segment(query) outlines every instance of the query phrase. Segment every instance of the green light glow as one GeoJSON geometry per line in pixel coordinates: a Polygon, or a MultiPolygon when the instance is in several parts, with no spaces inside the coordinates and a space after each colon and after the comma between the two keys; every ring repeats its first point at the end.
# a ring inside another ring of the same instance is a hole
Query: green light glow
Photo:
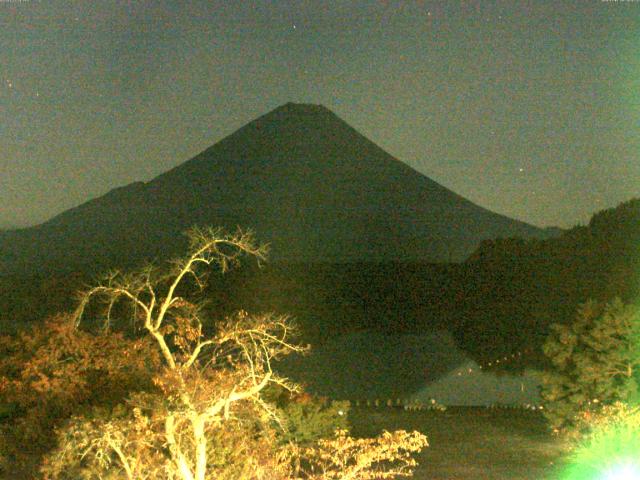
{"type": "Polygon", "coordinates": [[[640,467],[634,462],[629,462],[614,466],[605,472],[604,476],[601,478],[604,480],[636,480],[640,479],[640,467]]]}
{"type": "Polygon", "coordinates": [[[640,409],[619,403],[611,407],[595,424],[593,432],[584,443],[575,450],[570,459],[571,463],[565,473],[560,478],[564,480],[640,480],[640,409]]]}
{"type": "Polygon", "coordinates": [[[558,477],[563,480],[640,480],[640,406],[639,371],[640,365],[636,359],[640,359],[640,310],[636,309],[632,315],[623,315],[619,317],[625,324],[626,333],[622,336],[628,342],[620,341],[618,351],[621,352],[622,370],[625,375],[627,387],[624,391],[624,401],[616,402],[592,413],[585,424],[590,431],[569,457],[569,465],[564,474],[558,477]]]}

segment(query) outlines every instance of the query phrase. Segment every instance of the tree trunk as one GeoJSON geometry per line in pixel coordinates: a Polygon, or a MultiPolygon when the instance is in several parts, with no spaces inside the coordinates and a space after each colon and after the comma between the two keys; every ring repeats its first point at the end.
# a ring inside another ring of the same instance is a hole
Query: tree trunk
{"type": "Polygon", "coordinates": [[[195,475],[194,480],[205,480],[207,461],[207,440],[205,434],[204,418],[201,416],[196,416],[191,420],[196,448],[196,458],[195,475]]]}
{"type": "Polygon", "coordinates": [[[165,424],[165,431],[168,445],[172,459],[177,469],[177,473],[182,480],[195,480],[192,472],[187,460],[181,450],[175,438],[175,425],[173,416],[169,415],[166,419],[165,424]]]}

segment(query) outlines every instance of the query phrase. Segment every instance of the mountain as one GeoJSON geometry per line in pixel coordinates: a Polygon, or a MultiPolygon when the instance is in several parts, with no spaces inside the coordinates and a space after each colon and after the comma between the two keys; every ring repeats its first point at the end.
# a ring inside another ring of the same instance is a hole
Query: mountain
{"type": "Polygon", "coordinates": [[[407,166],[364,137],[324,106],[288,103],[249,123],[195,157],[146,183],[138,182],[111,191],[103,196],[66,211],[39,226],[0,233],[0,274],[104,268],[174,255],[184,250],[185,240],[181,233],[193,224],[250,228],[256,232],[258,240],[271,243],[271,259],[275,261],[304,262],[408,261],[431,262],[463,261],[484,239],[503,237],[544,238],[549,232],[495,213],[474,204],[407,166]]]}

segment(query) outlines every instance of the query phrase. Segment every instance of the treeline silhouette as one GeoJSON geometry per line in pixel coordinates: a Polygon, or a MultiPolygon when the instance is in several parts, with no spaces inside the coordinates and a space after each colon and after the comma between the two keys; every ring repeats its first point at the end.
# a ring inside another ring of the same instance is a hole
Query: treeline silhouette
{"type": "Polygon", "coordinates": [[[454,283],[460,303],[457,312],[462,320],[456,327],[456,336],[462,347],[489,359],[492,346],[519,348],[529,348],[537,352],[548,332],[548,326],[553,323],[565,323],[573,320],[578,304],[590,299],[607,302],[617,296],[626,302],[636,302],[640,296],[640,199],[633,199],[614,208],[601,211],[594,215],[588,225],[574,227],[557,238],[545,240],[529,240],[509,239],[485,241],[461,267],[464,272],[462,281],[454,283]]]}
{"type": "MultiPolygon", "coordinates": [[[[337,334],[370,329],[391,334],[423,332],[434,329],[450,329],[460,346],[481,363],[516,352],[529,352],[520,364],[510,363],[507,367],[535,366],[543,361],[539,351],[551,323],[572,321],[578,304],[590,299],[606,301],[618,296],[627,303],[640,298],[640,199],[633,199],[616,207],[596,213],[588,225],[572,228],[558,237],[544,240],[498,239],[484,242],[463,264],[434,264],[398,263],[300,264],[268,263],[260,268],[248,263],[222,276],[214,275],[205,294],[212,318],[221,318],[234,310],[269,311],[292,314],[301,325],[304,340],[316,345],[337,334]]],[[[73,292],[92,279],[86,274],[67,274],[59,277],[0,277],[0,326],[6,332],[32,321],[40,321],[50,314],[73,308],[73,292]]]]}

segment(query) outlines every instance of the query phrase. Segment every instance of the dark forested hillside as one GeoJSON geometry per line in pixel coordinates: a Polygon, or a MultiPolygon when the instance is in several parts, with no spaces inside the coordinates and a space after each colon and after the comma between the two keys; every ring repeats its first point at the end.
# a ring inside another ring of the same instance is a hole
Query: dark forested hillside
{"type": "Polygon", "coordinates": [[[458,328],[458,337],[464,347],[482,351],[495,342],[500,345],[515,344],[539,346],[550,323],[571,321],[578,304],[590,298],[605,301],[617,296],[628,302],[638,301],[640,294],[640,199],[633,199],[614,208],[596,213],[587,226],[578,226],[553,239],[524,241],[515,239],[485,241],[463,266],[465,280],[455,283],[460,304],[457,311],[462,321],[458,328]]]}
{"type": "MultiPolygon", "coordinates": [[[[305,339],[317,344],[330,336],[365,329],[373,329],[389,333],[421,332],[444,328],[452,331],[460,346],[483,362],[514,351],[536,351],[546,335],[549,323],[571,321],[578,304],[590,298],[606,300],[618,295],[626,301],[633,301],[640,296],[640,200],[636,199],[595,214],[588,225],[573,228],[557,238],[542,240],[505,239],[486,241],[463,264],[390,263],[288,263],[269,262],[261,268],[248,264],[223,276],[214,276],[206,294],[213,317],[218,318],[236,309],[290,313],[302,324],[305,339]]],[[[77,274],[60,277],[3,278],[0,287],[0,316],[5,324],[39,319],[47,313],[72,306],[70,293],[91,278],[77,274]]],[[[536,362],[535,354],[526,361],[536,362]]]]}
{"type": "Polygon", "coordinates": [[[575,227],[559,237],[545,240],[500,239],[484,242],[465,263],[444,265],[417,263],[355,264],[323,264],[271,265],[259,273],[244,269],[226,278],[224,291],[241,306],[290,312],[300,319],[310,337],[316,340],[341,332],[372,328],[388,332],[404,333],[445,328],[452,331],[460,345],[482,361],[487,361],[515,351],[529,351],[532,364],[539,360],[535,354],[545,337],[550,323],[571,321],[578,305],[590,298],[605,301],[617,296],[630,303],[640,298],[640,198],[595,214],[588,225],[575,227]]]}

